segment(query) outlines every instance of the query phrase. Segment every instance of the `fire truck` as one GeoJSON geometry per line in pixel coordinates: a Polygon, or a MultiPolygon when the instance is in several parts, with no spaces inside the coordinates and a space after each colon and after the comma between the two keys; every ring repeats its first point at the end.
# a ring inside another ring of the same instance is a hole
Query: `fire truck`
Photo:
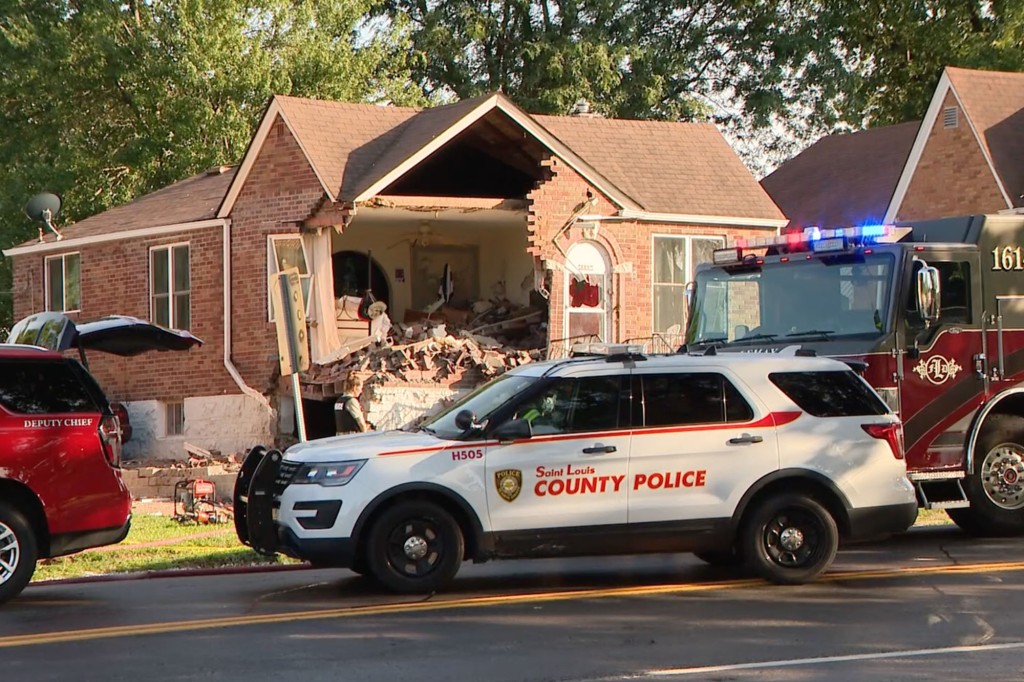
{"type": "Polygon", "coordinates": [[[714,251],[712,262],[699,265],[687,290],[689,313],[685,348],[691,352],[775,352],[799,344],[803,352],[840,358],[861,370],[865,378],[902,418],[908,471],[922,508],[943,509],[958,526],[974,535],[1015,535],[1024,533],[1024,215],[978,215],[904,224],[832,229],[806,228],[767,238],[745,241],[714,251]]]}

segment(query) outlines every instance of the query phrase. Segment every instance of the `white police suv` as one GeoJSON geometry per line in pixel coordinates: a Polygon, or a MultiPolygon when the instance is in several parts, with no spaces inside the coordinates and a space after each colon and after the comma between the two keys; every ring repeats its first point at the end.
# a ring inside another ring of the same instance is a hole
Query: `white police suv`
{"type": "Polygon", "coordinates": [[[296,445],[283,452],[257,447],[248,454],[236,483],[235,518],[239,539],[265,554],[278,552],[322,566],[348,567],[397,592],[426,593],[445,587],[465,560],[692,551],[711,564],[741,562],[769,581],[794,584],[814,579],[831,564],[840,542],[877,537],[907,529],[916,519],[917,505],[903,460],[901,427],[897,418],[864,380],[842,362],[790,353],[644,356],[635,347],[608,346],[604,355],[543,362],[516,368],[469,394],[447,410],[407,430],[338,436],[296,445]]]}

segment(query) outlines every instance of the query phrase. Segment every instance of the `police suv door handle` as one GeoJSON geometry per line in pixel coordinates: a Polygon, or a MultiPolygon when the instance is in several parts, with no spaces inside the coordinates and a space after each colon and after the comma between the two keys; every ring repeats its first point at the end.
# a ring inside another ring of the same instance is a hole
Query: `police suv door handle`
{"type": "Polygon", "coordinates": [[[606,445],[608,446],[598,444],[592,447],[583,448],[582,452],[585,454],[600,454],[611,453],[616,452],[616,447],[611,445],[606,445]]]}
{"type": "Polygon", "coordinates": [[[759,436],[747,434],[746,433],[739,437],[728,439],[728,444],[744,444],[759,443],[763,442],[763,438],[759,436]]]}

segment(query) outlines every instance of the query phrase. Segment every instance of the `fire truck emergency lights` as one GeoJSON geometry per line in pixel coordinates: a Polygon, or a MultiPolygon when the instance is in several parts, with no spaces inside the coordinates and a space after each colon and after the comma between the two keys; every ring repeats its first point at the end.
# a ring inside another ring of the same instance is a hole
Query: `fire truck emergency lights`
{"type": "Polygon", "coordinates": [[[714,250],[712,261],[716,266],[742,263],[745,250],[776,248],[784,252],[811,250],[814,253],[822,253],[840,251],[874,242],[893,233],[893,225],[869,225],[867,226],[827,229],[823,230],[815,226],[807,227],[800,231],[795,231],[772,237],[760,237],[749,240],[737,239],[736,247],[714,250]]]}

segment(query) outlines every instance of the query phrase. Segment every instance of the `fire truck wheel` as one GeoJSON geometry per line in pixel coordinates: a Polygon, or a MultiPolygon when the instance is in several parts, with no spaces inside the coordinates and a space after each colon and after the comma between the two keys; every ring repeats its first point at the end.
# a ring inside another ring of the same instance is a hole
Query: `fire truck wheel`
{"type": "Polygon", "coordinates": [[[446,585],[457,573],[464,556],[464,540],[459,525],[445,510],[433,503],[421,500],[407,500],[387,509],[372,525],[367,546],[366,565],[373,578],[393,592],[418,594],[432,593],[446,585]]]}
{"type": "Polygon", "coordinates": [[[694,555],[702,561],[712,566],[724,568],[728,568],[740,566],[744,561],[735,550],[727,550],[725,551],[709,551],[695,552],[694,555]]]}
{"type": "Polygon", "coordinates": [[[800,584],[812,580],[822,573],[832,563],[838,548],[839,536],[837,526],[831,514],[819,503],[809,496],[797,494],[783,494],[767,498],[753,510],[746,520],[740,534],[739,549],[749,569],[764,579],[777,584],[800,584]]]}
{"type": "Polygon", "coordinates": [[[980,536],[1008,536],[1024,534],[1024,418],[1012,415],[994,415],[987,422],[975,445],[974,456],[974,473],[966,477],[965,488],[971,507],[950,509],[946,512],[954,522],[968,533],[980,536]]]}
{"type": "Polygon", "coordinates": [[[34,572],[37,560],[37,542],[32,528],[22,513],[8,504],[0,503],[0,604],[18,595],[28,583],[34,572]]]}

